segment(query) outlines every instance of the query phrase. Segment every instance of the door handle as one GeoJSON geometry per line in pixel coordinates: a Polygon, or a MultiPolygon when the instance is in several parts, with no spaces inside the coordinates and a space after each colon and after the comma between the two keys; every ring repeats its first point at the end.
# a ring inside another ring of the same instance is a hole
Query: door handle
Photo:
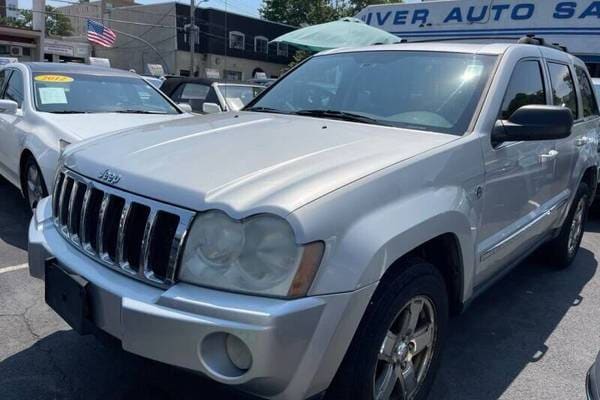
{"type": "Polygon", "coordinates": [[[540,157],[540,162],[542,162],[542,163],[554,160],[558,155],[560,153],[556,150],[551,150],[546,154],[541,154],[540,157]]]}
{"type": "Polygon", "coordinates": [[[585,145],[589,142],[589,138],[585,137],[580,137],[575,140],[575,144],[577,147],[581,147],[585,145]]]}

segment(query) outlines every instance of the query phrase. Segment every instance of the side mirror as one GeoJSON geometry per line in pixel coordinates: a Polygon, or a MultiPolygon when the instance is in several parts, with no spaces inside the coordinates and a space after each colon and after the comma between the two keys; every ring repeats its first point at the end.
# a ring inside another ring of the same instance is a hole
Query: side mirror
{"type": "Polygon", "coordinates": [[[512,114],[508,120],[498,120],[495,125],[492,134],[492,143],[497,144],[509,141],[527,141],[552,140],[565,138],[570,135],[573,124],[573,117],[570,110],[565,107],[541,105],[527,105],[518,109],[512,114]]]}
{"type": "Polygon", "coordinates": [[[18,109],[18,105],[15,101],[11,100],[2,99],[1,101],[0,99],[0,113],[11,114],[16,114],[16,113],[18,109]]]}
{"type": "Polygon", "coordinates": [[[218,104],[214,103],[208,103],[204,102],[203,105],[202,109],[203,113],[207,114],[218,113],[222,112],[221,108],[218,104]]]}
{"type": "Polygon", "coordinates": [[[188,103],[179,103],[177,104],[181,111],[185,112],[186,113],[192,113],[193,111],[191,105],[188,103]]]}

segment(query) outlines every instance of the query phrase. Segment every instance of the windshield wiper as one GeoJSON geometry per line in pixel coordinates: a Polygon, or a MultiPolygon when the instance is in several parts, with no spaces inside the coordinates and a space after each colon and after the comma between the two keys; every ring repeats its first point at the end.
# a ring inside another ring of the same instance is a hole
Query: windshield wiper
{"type": "Polygon", "coordinates": [[[105,111],[108,113],[118,113],[137,114],[160,114],[158,115],[168,114],[165,112],[152,111],[144,110],[129,109],[127,110],[123,110],[105,111]]]}
{"type": "Polygon", "coordinates": [[[50,113],[57,114],[85,114],[90,112],[84,111],[77,111],[63,110],[61,111],[50,111],[50,113]]]}
{"type": "Polygon", "coordinates": [[[303,110],[295,111],[293,114],[305,116],[311,116],[316,117],[338,119],[346,121],[380,125],[389,126],[394,126],[389,123],[383,122],[374,118],[369,117],[364,115],[343,111],[331,110],[323,110],[316,109],[312,110],[303,110]]]}
{"type": "Polygon", "coordinates": [[[242,111],[249,111],[258,112],[273,113],[284,114],[288,114],[288,112],[273,108],[267,107],[258,106],[256,107],[252,107],[243,109],[242,111]]]}

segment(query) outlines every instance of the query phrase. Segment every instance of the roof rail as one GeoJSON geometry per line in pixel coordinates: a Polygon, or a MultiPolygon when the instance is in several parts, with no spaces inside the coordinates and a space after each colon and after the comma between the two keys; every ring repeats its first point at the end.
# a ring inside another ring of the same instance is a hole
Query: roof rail
{"type": "Polygon", "coordinates": [[[518,40],[518,44],[526,44],[542,46],[551,48],[562,51],[568,53],[567,47],[561,45],[557,43],[549,43],[544,39],[540,37],[537,37],[533,34],[528,34],[518,40]]]}

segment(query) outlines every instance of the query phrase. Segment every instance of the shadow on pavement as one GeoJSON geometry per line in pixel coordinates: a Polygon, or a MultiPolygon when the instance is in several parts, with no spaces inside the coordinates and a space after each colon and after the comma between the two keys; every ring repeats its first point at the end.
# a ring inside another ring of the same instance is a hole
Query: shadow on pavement
{"type": "MultiPolygon", "coordinates": [[[[581,248],[573,265],[565,270],[557,270],[540,264],[530,258],[475,300],[465,313],[451,321],[450,332],[442,358],[442,365],[429,400],[484,400],[499,399],[527,364],[541,361],[548,349],[545,343],[570,308],[576,306],[583,300],[580,294],[587,282],[591,280],[597,270],[597,263],[591,251],[581,248]]],[[[585,392],[582,376],[581,399],[585,392]]],[[[594,223],[594,229],[599,225],[594,223]]]]}
{"type": "Polygon", "coordinates": [[[27,230],[31,217],[31,213],[27,206],[19,190],[8,182],[4,178],[0,177],[0,221],[4,221],[0,228],[0,239],[10,245],[25,250],[27,249],[27,230]]]}
{"type": "Polygon", "coordinates": [[[205,378],[191,373],[130,354],[116,348],[102,345],[92,336],[83,337],[71,330],[56,332],[36,342],[33,346],[0,362],[0,396],[3,400],[46,399],[60,400],[65,399],[134,400],[138,399],[151,400],[253,400],[205,378]]]}

